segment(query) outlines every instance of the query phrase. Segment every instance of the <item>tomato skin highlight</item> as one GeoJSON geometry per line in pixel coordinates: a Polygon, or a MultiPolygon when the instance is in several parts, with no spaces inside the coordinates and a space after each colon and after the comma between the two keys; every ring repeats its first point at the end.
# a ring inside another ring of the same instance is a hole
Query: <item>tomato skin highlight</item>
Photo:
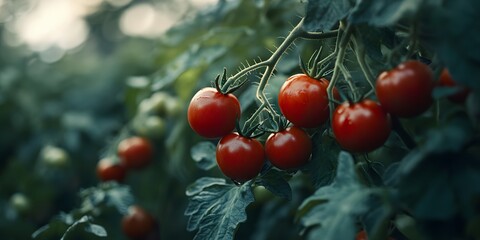
{"type": "Polygon", "coordinates": [[[346,102],[339,106],[338,106],[333,115],[332,124],[332,129],[337,140],[341,147],[352,152],[369,152],[383,145],[389,136],[391,129],[391,122],[390,115],[376,102],[372,100],[366,99],[357,103],[352,103],[346,102]]]}
{"type": "Polygon", "coordinates": [[[138,206],[134,205],[129,207],[127,215],[123,217],[121,222],[122,228],[124,234],[131,239],[145,239],[148,235],[154,231],[156,224],[154,217],[147,212],[142,208],[138,206]]]}
{"type": "Polygon", "coordinates": [[[425,112],[433,104],[432,92],[434,87],[433,74],[428,66],[418,61],[411,60],[402,63],[389,71],[385,71],[378,76],[376,84],[376,92],[378,100],[385,110],[394,115],[399,117],[408,118],[417,116],[425,112]]]}
{"type": "Polygon", "coordinates": [[[308,134],[303,129],[293,126],[278,132],[270,134],[265,143],[265,149],[268,160],[276,167],[283,170],[295,169],[300,167],[307,163],[312,153],[312,142],[308,134]]]}
{"type": "MultiPolygon", "coordinates": [[[[319,80],[313,78],[305,74],[297,74],[288,78],[279,91],[278,102],[282,114],[297,127],[312,128],[318,127],[326,122],[329,117],[329,101],[326,90],[330,81],[323,78],[319,80]]],[[[334,98],[339,99],[338,91],[334,88],[334,98]]]]}
{"type": "Polygon", "coordinates": [[[191,100],[187,112],[189,124],[194,131],[201,136],[207,138],[219,138],[224,136],[233,131],[237,122],[241,115],[241,110],[239,100],[232,94],[223,94],[217,91],[217,89],[210,87],[202,89],[195,94],[191,100]]]}
{"type": "Polygon", "coordinates": [[[251,179],[258,175],[262,168],[265,160],[265,154],[263,146],[258,140],[242,136],[235,132],[233,132],[223,137],[219,142],[216,149],[216,160],[220,169],[224,175],[236,181],[243,182],[251,179]]]}
{"type": "Polygon", "coordinates": [[[113,162],[114,161],[108,158],[105,158],[100,160],[97,164],[97,175],[101,181],[113,181],[122,182],[124,179],[126,175],[126,170],[121,164],[113,162]]]}
{"type": "Polygon", "coordinates": [[[439,82],[439,86],[448,87],[461,87],[461,90],[460,90],[456,93],[447,97],[451,102],[460,104],[464,103],[470,92],[470,89],[469,89],[465,87],[461,86],[457,83],[454,80],[447,69],[443,69],[440,75],[439,82]]]}
{"type": "Polygon", "coordinates": [[[123,166],[128,169],[140,169],[145,167],[152,161],[153,153],[153,147],[151,143],[146,139],[138,136],[134,136],[122,140],[118,145],[117,152],[123,166]]]}

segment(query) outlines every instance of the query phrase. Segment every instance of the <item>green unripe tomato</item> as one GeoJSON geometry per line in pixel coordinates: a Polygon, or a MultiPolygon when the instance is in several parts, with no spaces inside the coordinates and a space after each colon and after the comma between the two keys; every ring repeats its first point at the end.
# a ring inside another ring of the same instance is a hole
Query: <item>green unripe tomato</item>
{"type": "Polygon", "coordinates": [[[42,162],[49,166],[54,167],[64,167],[69,164],[70,158],[67,152],[63,149],[55,146],[50,145],[46,145],[41,151],[40,156],[42,162]]]}
{"type": "Polygon", "coordinates": [[[160,117],[156,116],[137,116],[133,121],[133,128],[135,132],[142,136],[150,138],[160,138],[164,136],[165,132],[166,124],[164,119],[160,117]]]}
{"type": "Polygon", "coordinates": [[[28,211],[30,209],[31,205],[30,201],[27,196],[26,196],[22,193],[14,193],[10,198],[10,205],[11,205],[13,209],[19,213],[24,213],[28,211]]]}

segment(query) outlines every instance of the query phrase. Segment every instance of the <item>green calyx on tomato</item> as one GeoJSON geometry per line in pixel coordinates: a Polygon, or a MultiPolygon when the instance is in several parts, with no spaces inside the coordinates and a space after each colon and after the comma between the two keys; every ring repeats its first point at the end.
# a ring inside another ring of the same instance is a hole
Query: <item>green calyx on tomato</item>
{"type": "Polygon", "coordinates": [[[265,143],[265,150],[267,158],[272,164],[274,166],[283,170],[290,170],[299,168],[308,162],[312,152],[312,142],[308,134],[302,129],[296,126],[292,126],[278,132],[270,134],[265,143]]]}
{"type": "Polygon", "coordinates": [[[390,115],[376,102],[372,100],[366,99],[360,102],[354,103],[346,102],[337,107],[333,114],[332,123],[332,129],[337,141],[342,148],[352,152],[369,152],[383,145],[389,136],[391,131],[391,122],[390,115]]]}
{"type": "Polygon", "coordinates": [[[433,74],[429,67],[423,63],[415,60],[411,60],[402,63],[390,70],[382,73],[378,76],[376,84],[376,94],[379,101],[384,109],[393,115],[400,117],[408,118],[417,116],[425,112],[433,103],[432,92],[434,85],[433,74]]]}
{"type": "MultiPolygon", "coordinates": [[[[306,74],[297,74],[288,78],[282,86],[278,95],[278,104],[283,115],[297,127],[312,128],[319,127],[327,121],[329,117],[329,101],[327,93],[327,88],[330,82],[324,78],[318,80],[311,77],[306,74]]],[[[340,97],[338,91],[334,88],[334,98],[338,100],[340,97]]]]}
{"type": "Polygon", "coordinates": [[[265,157],[265,153],[263,145],[257,139],[243,136],[235,132],[226,135],[218,142],[216,149],[216,160],[220,169],[224,175],[235,181],[244,182],[254,178],[259,174],[263,166],[265,157]]]}

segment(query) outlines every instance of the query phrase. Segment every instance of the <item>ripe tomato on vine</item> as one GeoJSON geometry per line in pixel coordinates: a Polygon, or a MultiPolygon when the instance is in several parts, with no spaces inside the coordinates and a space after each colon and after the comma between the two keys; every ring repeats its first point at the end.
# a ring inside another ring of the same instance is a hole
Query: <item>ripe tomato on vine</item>
{"type": "Polygon", "coordinates": [[[278,132],[270,134],[265,143],[265,150],[267,158],[275,167],[284,170],[296,169],[307,163],[312,153],[312,143],[309,135],[305,131],[298,127],[292,126],[278,132]]]}
{"type": "Polygon", "coordinates": [[[148,139],[135,136],[133,136],[122,140],[118,145],[117,152],[122,164],[128,169],[140,169],[145,167],[151,163],[153,155],[153,147],[151,143],[148,139]]]}
{"type": "Polygon", "coordinates": [[[251,179],[258,175],[260,172],[264,163],[265,159],[264,147],[258,140],[239,135],[239,134],[235,132],[225,135],[219,142],[216,149],[216,160],[219,167],[224,175],[236,181],[243,182],[251,179]]]}
{"type": "Polygon", "coordinates": [[[356,152],[369,152],[383,145],[390,134],[391,128],[390,116],[377,102],[367,99],[357,103],[352,103],[346,102],[341,105],[335,110],[332,121],[332,130],[337,140],[341,147],[349,151],[356,152]]]}
{"type": "MultiPolygon", "coordinates": [[[[319,127],[327,121],[329,117],[329,100],[327,94],[327,89],[329,82],[326,78],[316,79],[305,74],[296,74],[289,77],[280,89],[278,96],[278,103],[282,114],[291,122],[296,126],[301,127],[310,128],[319,127]]],[[[334,93],[334,98],[338,100],[340,98],[337,90],[335,88],[334,93]]]]}
{"type": "Polygon", "coordinates": [[[224,136],[233,131],[236,123],[240,119],[241,111],[239,100],[231,93],[223,94],[214,88],[208,87],[200,90],[192,97],[188,109],[188,121],[192,129],[201,136],[208,138],[219,138],[224,136]]]}
{"type": "Polygon", "coordinates": [[[408,118],[418,116],[427,110],[433,104],[432,91],[434,87],[433,74],[429,67],[423,63],[415,60],[411,60],[402,63],[390,70],[380,73],[376,82],[376,95],[383,108],[395,116],[408,118]]]}

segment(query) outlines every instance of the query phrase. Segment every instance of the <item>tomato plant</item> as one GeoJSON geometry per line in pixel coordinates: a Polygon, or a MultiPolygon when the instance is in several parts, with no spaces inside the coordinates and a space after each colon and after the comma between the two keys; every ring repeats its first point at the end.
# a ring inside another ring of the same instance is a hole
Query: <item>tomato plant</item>
{"type": "Polygon", "coordinates": [[[265,143],[265,150],[267,158],[272,164],[280,169],[286,170],[289,169],[296,169],[306,164],[310,157],[312,150],[312,143],[308,134],[300,128],[293,126],[272,134],[268,138],[265,143]]]}
{"type": "Polygon", "coordinates": [[[197,92],[193,97],[188,108],[188,121],[193,130],[194,130],[200,135],[207,138],[218,138],[226,135],[234,130],[236,122],[240,117],[241,112],[240,108],[240,104],[237,98],[232,94],[225,94],[218,92],[218,90],[214,88],[204,88],[197,92]]]}
{"type": "Polygon", "coordinates": [[[141,137],[134,136],[122,140],[118,145],[117,153],[121,160],[122,165],[123,165],[128,169],[139,169],[143,168],[149,164],[152,160],[153,154],[153,147],[149,140],[141,137]]]}
{"type": "Polygon", "coordinates": [[[352,103],[346,102],[341,105],[335,110],[332,121],[332,129],[338,143],[345,149],[354,152],[369,152],[383,145],[389,136],[391,131],[390,115],[376,102],[368,99],[366,99],[358,103],[352,103]]]}
{"type": "Polygon", "coordinates": [[[153,232],[156,226],[156,222],[152,215],[142,208],[138,206],[134,205],[129,207],[127,215],[123,216],[121,222],[123,233],[131,239],[144,239],[153,232]]]}
{"type": "Polygon", "coordinates": [[[428,66],[418,61],[407,61],[400,64],[396,67],[388,71],[382,72],[378,77],[376,84],[376,93],[379,101],[386,110],[392,114],[399,117],[414,117],[426,111],[433,104],[432,91],[434,86],[433,75],[428,66]]]}
{"type": "MultiPolygon", "coordinates": [[[[278,104],[283,115],[296,126],[309,128],[318,127],[327,121],[329,117],[329,100],[327,94],[327,89],[329,81],[324,78],[317,80],[305,74],[295,74],[287,79],[280,89],[278,96],[278,104]]],[[[339,94],[335,91],[335,98],[339,100],[339,94]]]]}
{"type": "Polygon", "coordinates": [[[480,33],[473,28],[479,23],[480,1],[421,1],[401,0],[339,1],[257,0],[253,1],[223,0],[195,13],[190,12],[199,1],[178,0],[152,1],[91,1],[86,5],[77,1],[83,11],[74,20],[57,22],[80,24],[88,35],[88,40],[69,51],[67,41],[25,47],[38,31],[19,30],[31,27],[45,31],[49,28],[24,23],[30,18],[23,12],[36,9],[53,9],[40,4],[26,7],[24,1],[2,0],[0,6],[0,26],[0,120],[3,134],[0,138],[0,231],[5,239],[98,239],[128,239],[120,223],[122,216],[129,216],[128,206],[143,206],[156,224],[148,220],[135,230],[147,229],[145,239],[256,239],[325,239],[354,239],[360,230],[371,239],[479,239],[480,157],[480,80],[479,55],[480,33]],[[130,176],[122,181],[105,181],[94,173],[97,166],[115,170],[122,165],[130,176]],[[132,22],[138,14],[157,21],[160,15],[180,22],[166,31],[154,21],[132,22]],[[464,89],[470,90],[463,104],[452,104],[446,100],[464,89]],[[443,69],[447,69],[456,85],[442,85],[443,69]],[[55,146],[54,154],[46,154],[45,146],[55,146]],[[55,156],[68,156],[67,162],[55,161],[55,156]],[[148,29],[156,31],[147,37],[139,32],[148,29]],[[111,158],[109,165],[97,159],[111,158]]]}
{"type": "Polygon", "coordinates": [[[264,157],[265,155],[263,145],[258,140],[239,135],[238,133],[230,133],[222,138],[219,142],[216,149],[216,160],[219,167],[225,176],[237,181],[243,182],[251,179],[258,175],[264,163],[264,157]]]}

